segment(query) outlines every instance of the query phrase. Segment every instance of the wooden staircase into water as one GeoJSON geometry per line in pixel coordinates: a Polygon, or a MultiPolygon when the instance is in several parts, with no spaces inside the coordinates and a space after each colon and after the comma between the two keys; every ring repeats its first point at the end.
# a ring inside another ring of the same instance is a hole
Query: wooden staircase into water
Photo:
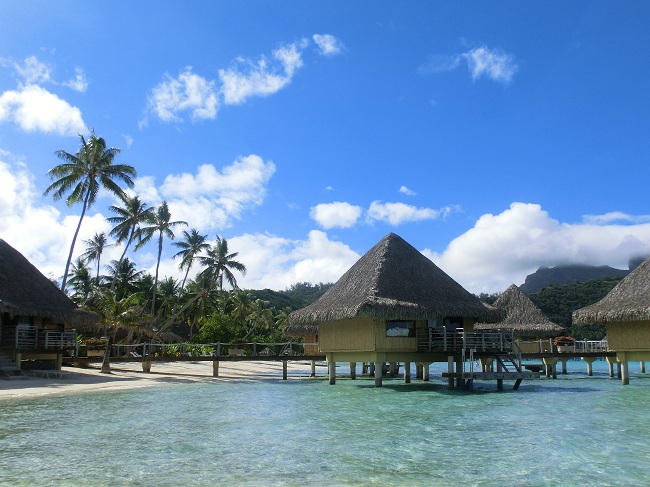
{"type": "Polygon", "coordinates": [[[8,380],[24,379],[28,378],[12,359],[5,355],[4,353],[0,352],[0,378],[8,380]]]}

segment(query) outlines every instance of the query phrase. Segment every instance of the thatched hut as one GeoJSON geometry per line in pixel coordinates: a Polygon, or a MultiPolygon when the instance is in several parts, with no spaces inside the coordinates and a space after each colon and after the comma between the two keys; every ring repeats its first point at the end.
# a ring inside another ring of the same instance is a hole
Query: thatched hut
{"type": "Polygon", "coordinates": [[[60,368],[62,353],[76,346],[75,326],[93,325],[100,318],[94,313],[81,309],[60,290],[21,254],[6,242],[0,238],[0,352],[16,362],[19,367],[23,360],[40,361],[39,367],[46,362],[53,362],[55,367],[60,368]]]}
{"type": "Polygon", "coordinates": [[[302,338],[304,344],[303,348],[305,355],[317,355],[321,353],[318,343],[319,339],[318,330],[318,324],[290,324],[285,327],[284,332],[287,335],[302,338]]]}
{"type": "MultiPolygon", "coordinates": [[[[498,309],[503,310],[505,317],[496,323],[480,323],[475,325],[474,329],[478,331],[497,329],[508,329],[513,331],[514,338],[519,341],[522,352],[540,352],[539,343],[529,343],[533,341],[549,340],[565,333],[565,328],[552,322],[517,285],[512,284],[495,302],[493,306],[498,309]]],[[[552,350],[549,344],[548,349],[552,350]]]]}
{"type": "Polygon", "coordinates": [[[607,329],[608,345],[609,351],[616,351],[617,359],[622,365],[622,375],[623,383],[627,384],[629,380],[627,361],[634,361],[644,362],[650,360],[650,257],[621,280],[602,300],[573,312],[572,319],[574,324],[605,324],[607,329]]]}
{"type": "Polygon", "coordinates": [[[337,362],[415,362],[428,363],[448,360],[448,354],[418,350],[417,341],[418,333],[433,328],[462,328],[469,331],[477,320],[489,320],[490,311],[475,297],[399,236],[392,233],[383,238],[362,257],[316,302],[289,315],[289,322],[291,327],[317,327],[320,349],[325,353],[330,364],[337,362]]]}

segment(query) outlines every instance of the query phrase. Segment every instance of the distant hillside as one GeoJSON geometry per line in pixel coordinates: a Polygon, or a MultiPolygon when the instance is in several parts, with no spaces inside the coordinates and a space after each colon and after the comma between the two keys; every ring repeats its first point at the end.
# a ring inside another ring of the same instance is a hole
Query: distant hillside
{"type": "Polygon", "coordinates": [[[332,283],[323,284],[300,283],[292,285],[289,289],[282,291],[274,291],[269,289],[259,290],[249,290],[257,299],[269,301],[270,305],[278,310],[289,308],[296,310],[304,307],[314,302],[321,296],[331,287],[332,283]]]}
{"type": "Polygon", "coordinates": [[[529,295],[530,299],[543,311],[550,320],[567,328],[567,333],[577,338],[602,339],[606,333],[604,325],[572,325],[572,315],[573,311],[594,303],[603,298],[622,278],[606,278],[577,283],[553,285],[546,287],[535,293],[529,295]]]}
{"type": "Polygon", "coordinates": [[[550,268],[544,267],[540,268],[534,273],[527,276],[524,283],[519,287],[524,293],[529,294],[535,293],[546,287],[553,285],[576,283],[608,278],[620,279],[626,276],[630,271],[626,270],[617,269],[607,266],[567,265],[550,268]]]}

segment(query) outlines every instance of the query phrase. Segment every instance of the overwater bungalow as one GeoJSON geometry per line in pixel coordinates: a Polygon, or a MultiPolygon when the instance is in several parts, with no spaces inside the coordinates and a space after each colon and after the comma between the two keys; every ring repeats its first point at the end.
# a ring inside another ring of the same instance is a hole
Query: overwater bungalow
{"type": "Polygon", "coordinates": [[[518,286],[511,284],[492,305],[505,313],[505,317],[496,323],[479,323],[473,328],[477,331],[500,329],[512,329],[513,337],[523,353],[535,353],[547,351],[552,351],[552,339],[567,332],[565,328],[551,321],[518,286]]]}
{"type": "MultiPolygon", "coordinates": [[[[410,363],[422,364],[428,371],[428,365],[434,362],[445,362],[449,364],[448,375],[451,387],[453,379],[462,380],[464,361],[473,353],[499,355],[499,363],[512,352],[512,334],[505,332],[474,333],[472,328],[476,322],[494,319],[493,312],[416,249],[396,234],[391,233],[383,238],[362,257],[316,302],[289,315],[289,324],[294,327],[317,326],[320,350],[325,353],[328,362],[330,383],[335,384],[336,362],[350,362],[353,378],[357,362],[374,364],[375,384],[381,387],[383,365],[387,363],[404,362],[404,382],[410,382],[410,363]]],[[[499,368],[500,375],[491,378],[498,380],[507,379],[506,370],[499,368]]],[[[522,375],[512,378],[520,380],[522,375]]]]}
{"type": "Polygon", "coordinates": [[[602,300],[573,312],[572,319],[574,324],[605,324],[607,331],[609,351],[615,351],[617,360],[621,365],[621,377],[623,384],[629,384],[628,361],[638,361],[642,364],[650,359],[650,257],[621,280],[602,300]]]}
{"type": "Polygon", "coordinates": [[[99,319],[98,315],[80,308],[60,290],[19,252],[0,238],[0,376],[18,376],[20,368],[61,369],[62,355],[76,348],[77,335],[74,326],[95,324],[99,319]]]}

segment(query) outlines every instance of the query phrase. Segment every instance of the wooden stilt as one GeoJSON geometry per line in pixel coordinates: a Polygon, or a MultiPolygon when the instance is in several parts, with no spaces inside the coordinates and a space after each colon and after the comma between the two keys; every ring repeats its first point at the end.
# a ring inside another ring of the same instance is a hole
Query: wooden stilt
{"type": "Polygon", "coordinates": [[[621,377],[623,386],[624,385],[628,385],[629,383],[629,375],[628,362],[629,361],[625,360],[621,362],[622,370],[622,375],[621,377]]]}
{"type": "Polygon", "coordinates": [[[356,380],[356,362],[350,362],[349,366],[350,370],[350,378],[354,380],[355,378],[356,380]]]}
{"type": "Polygon", "coordinates": [[[375,365],[375,387],[382,387],[382,379],[383,375],[384,363],[380,362],[376,362],[375,365]]]}
{"type": "Polygon", "coordinates": [[[416,363],[416,379],[420,379],[419,380],[423,379],[423,367],[421,363],[416,363]]]}
{"type": "Polygon", "coordinates": [[[622,372],[621,361],[617,362],[617,378],[620,379],[622,378],[622,372]]]}
{"type": "Polygon", "coordinates": [[[565,375],[567,374],[567,360],[565,359],[563,360],[562,361],[562,374],[565,375]]]}
{"type": "MultiPolygon", "coordinates": [[[[503,379],[497,379],[497,388],[499,391],[503,390],[503,379]]],[[[497,360],[497,372],[503,372],[503,368],[501,362],[502,361],[497,360]]]]}
{"type": "Polygon", "coordinates": [[[311,377],[315,377],[316,373],[316,362],[317,361],[313,360],[311,362],[311,368],[310,375],[311,377]]]}
{"type": "Polygon", "coordinates": [[[454,357],[449,355],[448,360],[448,371],[449,375],[448,380],[448,389],[454,389],[454,380],[451,374],[453,374],[454,370],[454,357]]]}
{"type": "Polygon", "coordinates": [[[593,376],[593,367],[592,365],[596,358],[597,357],[581,357],[581,361],[582,360],[587,363],[587,375],[589,376],[593,376]]]}
{"type": "Polygon", "coordinates": [[[213,363],[213,377],[218,377],[219,375],[219,362],[218,360],[214,360],[213,363]]]}
{"type": "Polygon", "coordinates": [[[336,381],[336,363],[334,362],[328,362],[328,366],[329,382],[330,385],[335,385],[336,381]]]}
{"type": "Polygon", "coordinates": [[[283,380],[287,380],[288,376],[288,362],[287,360],[283,360],[283,380]]]}
{"type": "Polygon", "coordinates": [[[404,364],[404,383],[410,383],[411,381],[411,362],[407,361],[404,364]]]}
{"type": "Polygon", "coordinates": [[[430,379],[430,367],[429,369],[430,364],[428,363],[423,363],[423,381],[428,382],[430,379]]]}
{"type": "Polygon", "coordinates": [[[641,361],[640,364],[640,373],[645,373],[645,362],[641,361]]]}
{"type": "Polygon", "coordinates": [[[461,376],[463,371],[463,363],[461,359],[461,356],[457,356],[456,359],[456,363],[455,368],[457,376],[456,381],[456,387],[460,389],[463,387],[463,380],[461,376]]]}

